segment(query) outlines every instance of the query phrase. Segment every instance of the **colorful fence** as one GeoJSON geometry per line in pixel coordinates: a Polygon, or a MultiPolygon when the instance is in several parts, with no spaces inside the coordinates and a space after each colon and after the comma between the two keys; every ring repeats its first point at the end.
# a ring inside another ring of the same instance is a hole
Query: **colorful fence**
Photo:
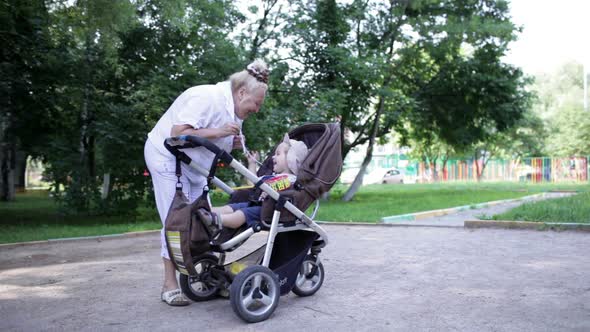
{"type": "MultiPolygon", "coordinates": [[[[524,181],[536,183],[545,182],[588,182],[590,177],[589,157],[553,158],[544,157],[540,158],[527,158],[515,160],[490,160],[484,169],[481,180],[486,181],[524,181]]],[[[406,168],[406,176],[415,177],[417,182],[449,181],[477,181],[478,167],[481,173],[482,161],[448,160],[445,169],[439,161],[435,167],[429,167],[424,163],[410,163],[406,168]]]]}

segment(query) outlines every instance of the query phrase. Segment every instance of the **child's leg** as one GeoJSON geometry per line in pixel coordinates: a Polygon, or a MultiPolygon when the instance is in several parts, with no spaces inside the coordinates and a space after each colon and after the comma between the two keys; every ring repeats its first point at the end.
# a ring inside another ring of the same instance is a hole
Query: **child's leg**
{"type": "Polygon", "coordinates": [[[237,210],[237,211],[229,213],[224,213],[219,215],[221,219],[221,221],[224,227],[232,228],[234,229],[238,228],[245,223],[246,219],[245,215],[244,214],[241,210],[237,210]]]}
{"type": "Polygon", "coordinates": [[[223,205],[225,206],[216,207],[212,207],[212,212],[216,213],[217,214],[229,214],[234,212],[234,210],[231,206],[227,205],[223,205]]]}

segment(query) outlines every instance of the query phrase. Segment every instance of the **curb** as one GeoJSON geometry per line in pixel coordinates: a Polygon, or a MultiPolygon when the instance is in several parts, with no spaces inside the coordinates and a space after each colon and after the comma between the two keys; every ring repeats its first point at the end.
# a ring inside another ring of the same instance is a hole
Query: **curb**
{"type": "Polygon", "coordinates": [[[316,221],[317,224],[323,225],[346,226],[351,226],[355,227],[358,226],[363,227],[361,226],[376,227],[428,227],[449,228],[463,228],[463,226],[447,225],[434,225],[412,224],[400,224],[390,223],[368,222],[340,222],[320,221],[316,221]]]}
{"type": "Polygon", "coordinates": [[[154,234],[160,232],[160,230],[152,230],[148,231],[144,231],[130,232],[118,234],[114,234],[94,236],[81,237],[65,238],[52,239],[37,241],[33,241],[12,243],[0,244],[0,249],[9,249],[24,246],[41,244],[60,243],[80,241],[95,240],[101,241],[102,240],[114,239],[124,237],[136,237],[154,234]]]}
{"type": "Polygon", "coordinates": [[[590,224],[578,223],[568,223],[546,222],[513,221],[495,220],[466,220],[463,227],[472,229],[481,228],[510,229],[524,229],[528,230],[532,229],[539,230],[553,230],[558,231],[565,230],[586,232],[590,232],[590,224]]]}
{"type": "Polygon", "coordinates": [[[443,209],[426,211],[414,213],[392,216],[380,218],[382,219],[378,223],[392,223],[406,221],[413,221],[431,217],[440,216],[452,213],[468,210],[475,209],[484,208],[500,204],[508,203],[512,202],[523,201],[546,196],[546,193],[541,193],[528,196],[512,199],[501,200],[460,206],[456,207],[443,209]]]}

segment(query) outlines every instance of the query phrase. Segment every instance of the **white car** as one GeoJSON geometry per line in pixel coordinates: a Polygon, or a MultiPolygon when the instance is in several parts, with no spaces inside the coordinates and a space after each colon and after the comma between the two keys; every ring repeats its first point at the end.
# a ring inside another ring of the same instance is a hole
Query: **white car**
{"type": "MultiPolygon", "coordinates": [[[[366,172],[363,178],[363,185],[374,184],[382,184],[403,183],[403,175],[399,169],[393,168],[386,169],[384,168],[378,168],[370,172],[366,172]]],[[[346,184],[351,184],[354,180],[358,173],[361,168],[350,168],[343,171],[340,178],[341,183],[346,184]]]]}
{"type": "Polygon", "coordinates": [[[392,169],[387,170],[382,179],[381,183],[386,184],[402,184],[404,183],[404,179],[403,175],[401,171],[395,168],[390,168],[392,169]]]}

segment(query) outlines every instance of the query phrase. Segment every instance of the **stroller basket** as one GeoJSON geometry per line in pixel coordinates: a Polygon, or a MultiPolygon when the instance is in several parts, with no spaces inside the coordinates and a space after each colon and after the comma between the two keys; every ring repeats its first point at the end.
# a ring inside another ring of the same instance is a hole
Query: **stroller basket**
{"type": "Polygon", "coordinates": [[[301,268],[301,264],[306,257],[311,246],[314,240],[318,239],[318,233],[300,230],[286,233],[279,233],[276,238],[269,267],[272,270],[278,275],[281,296],[290,292],[295,284],[296,278],[301,268]]]}

